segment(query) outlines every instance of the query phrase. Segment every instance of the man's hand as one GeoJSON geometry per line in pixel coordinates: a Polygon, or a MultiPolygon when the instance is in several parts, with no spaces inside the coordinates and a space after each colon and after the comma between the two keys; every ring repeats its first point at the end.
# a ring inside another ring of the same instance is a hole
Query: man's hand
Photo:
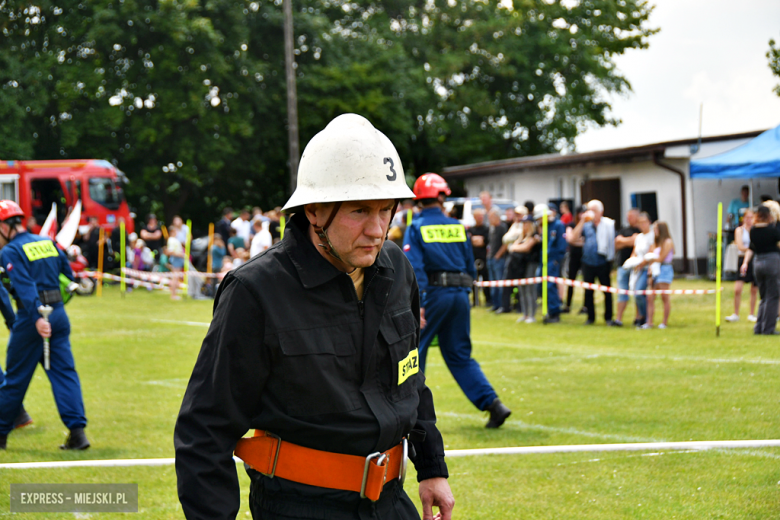
{"type": "Polygon", "coordinates": [[[423,510],[423,520],[451,520],[455,501],[449,486],[447,479],[439,477],[423,480],[419,485],[419,494],[421,499],[423,510]],[[434,506],[439,508],[439,512],[434,517],[433,510],[434,506]]]}
{"type": "Polygon", "coordinates": [[[41,337],[46,338],[51,337],[51,325],[47,321],[42,318],[40,318],[36,321],[35,326],[37,331],[41,337]]]}
{"type": "Polygon", "coordinates": [[[424,308],[420,307],[420,329],[424,329],[427,323],[426,319],[425,318],[425,313],[424,308]]]}

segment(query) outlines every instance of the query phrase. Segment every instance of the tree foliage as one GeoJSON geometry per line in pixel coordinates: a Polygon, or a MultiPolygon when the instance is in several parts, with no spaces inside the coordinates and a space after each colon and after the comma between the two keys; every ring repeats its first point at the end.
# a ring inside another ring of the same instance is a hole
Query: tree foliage
{"type": "MultiPolygon", "coordinates": [[[[6,159],[105,158],[120,166],[132,181],[126,192],[139,210],[163,210],[167,216],[181,211],[205,222],[224,205],[277,205],[288,195],[286,108],[281,0],[80,0],[22,2],[7,0],[0,4],[0,119],[0,151],[6,159]]],[[[613,58],[632,48],[643,49],[654,30],[647,26],[652,7],[644,0],[430,0],[423,3],[406,0],[295,0],[295,46],[302,145],[339,113],[356,112],[367,117],[394,141],[410,176],[454,164],[573,149],[575,137],[589,125],[616,124],[604,94],[630,90],[628,81],[615,67],[613,58]]]]}
{"type": "MultiPolygon", "coordinates": [[[[767,53],[767,57],[769,61],[769,66],[772,71],[776,76],[780,77],[780,45],[776,45],[775,40],[773,39],[769,41],[769,50],[767,53]]],[[[780,84],[778,84],[774,90],[780,96],[780,84]]]]}

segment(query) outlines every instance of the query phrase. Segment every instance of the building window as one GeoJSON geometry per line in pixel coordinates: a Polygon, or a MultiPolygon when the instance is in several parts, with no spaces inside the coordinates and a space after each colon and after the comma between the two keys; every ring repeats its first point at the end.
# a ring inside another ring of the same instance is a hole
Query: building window
{"type": "Polygon", "coordinates": [[[631,193],[631,206],[634,208],[638,208],[640,211],[647,212],[650,217],[651,222],[658,220],[657,197],[656,192],[645,192],[641,193],[631,193]]]}

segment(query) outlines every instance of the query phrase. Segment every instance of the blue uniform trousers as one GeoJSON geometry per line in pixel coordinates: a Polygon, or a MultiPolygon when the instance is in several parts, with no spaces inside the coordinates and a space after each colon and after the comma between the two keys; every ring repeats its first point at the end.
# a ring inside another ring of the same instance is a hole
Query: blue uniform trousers
{"type": "MultiPolygon", "coordinates": [[[[37,312],[31,314],[21,309],[11,331],[7,352],[5,381],[0,387],[0,435],[6,435],[13,430],[13,423],[19,412],[26,392],[34,372],[38,364],[43,364],[43,339],[36,330],[35,323],[40,316],[37,312]]],[[[53,311],[49,318],[52,328],[52,336],[50,340],[50,370],[46,372],[51,384],[54,397],[61,418],[67,429],[82,428],[86,426],[86,420],[80,383],[69,344],[70,324],[62,303],[53,304],[53,311]]]]}
{"type": "MultiPolygon", "coordinates": [[[[547,316],[551,318],[559,316],[561,311],[561,300],[558,292],[558,288],[556,282],[547,282],[547,316]]],[[[561,262],[558,260],[552,260],[548,258],[548,262],[547,277],[561,277],[561,262]]],[[[537,271],[537,276],[542,276],[542,266],[540,265],[537,271]]]]}
{"type": "Polygon", "coordinates": [[[425,300],[425,318],[428,324],[422,330],[419,353],[421,369],[425,371],[425,362],[428,347],[437,335],[442,356],[449,370],[469,400],[480,410],[485,410],[497,396],[478,364],[471,356],[469,290],[455,287],[428,287],[425,300]]]}

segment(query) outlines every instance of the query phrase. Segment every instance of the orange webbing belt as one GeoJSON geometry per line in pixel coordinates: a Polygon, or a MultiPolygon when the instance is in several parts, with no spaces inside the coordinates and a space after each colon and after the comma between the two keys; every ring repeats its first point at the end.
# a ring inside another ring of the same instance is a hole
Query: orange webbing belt
{"type": "Polygon", "coordinates": [[[374,501],[378,500],[385,483],[402,475],[405,464],[405,441],[384,453],[375,453],[365,457],[334,453],[307,448],[285,441],[270,433],[256,429],[254,437],[239,439],[234,454],[259,472],[270,477],[276,476],[299,483],[325,488],[358,492],[363,497],[374,501]]]}

